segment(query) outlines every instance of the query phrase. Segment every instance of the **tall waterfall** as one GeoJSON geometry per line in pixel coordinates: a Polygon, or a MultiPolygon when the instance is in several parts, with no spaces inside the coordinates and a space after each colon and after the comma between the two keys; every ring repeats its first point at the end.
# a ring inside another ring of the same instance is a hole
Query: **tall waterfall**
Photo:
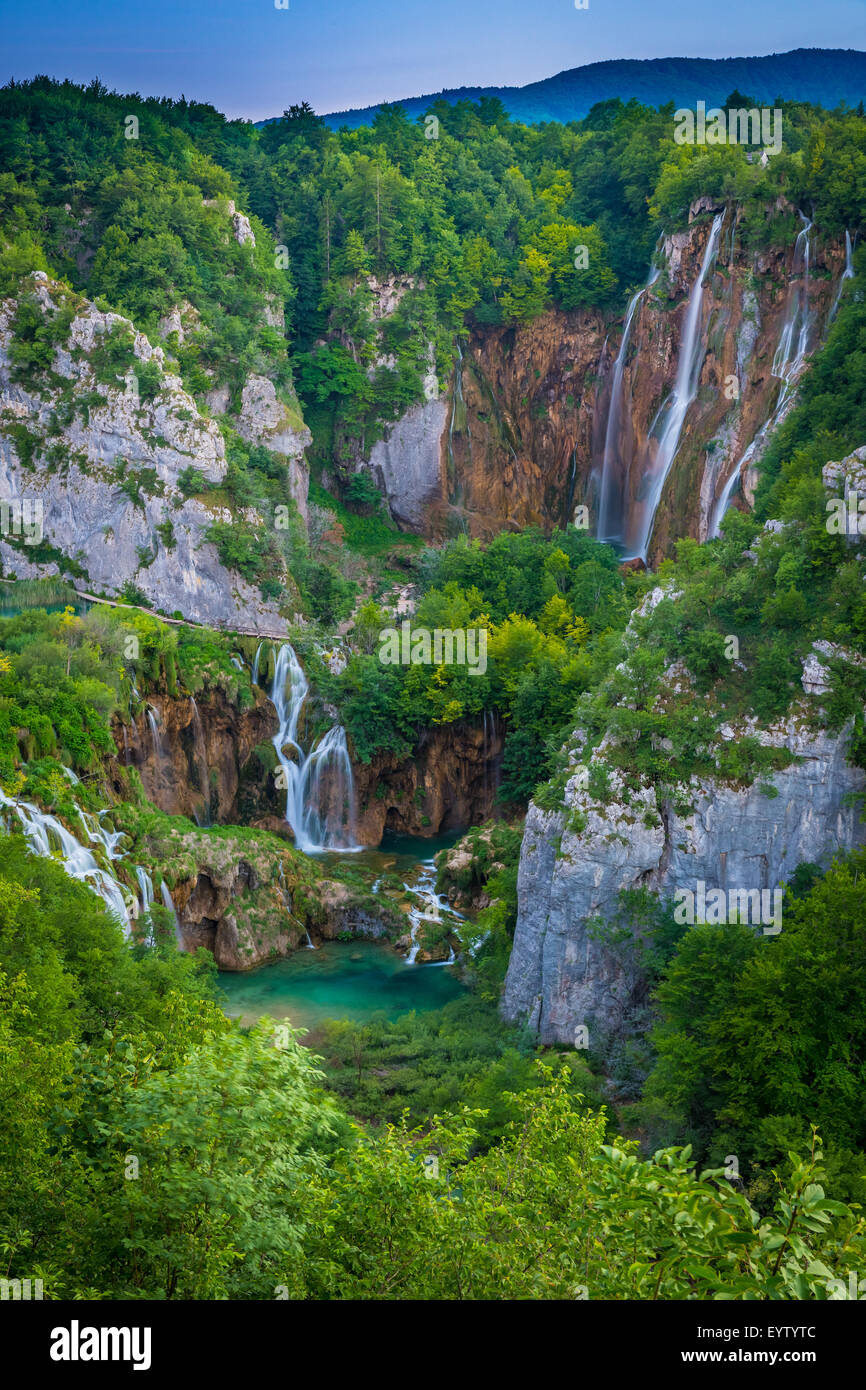
{"type": "Polygon", "coordinates": [[[804,362],[812,324],[812,318],[809,301],[810,261],[811,250],[809,236],[813,223],[800,212],[803,227],[796,238],[792,268],[792,284],[790,288],[781,332],[772,367],[772,374],[782,380],[783,384],[780,400],[781,405],[789,394],[804,362]]]}
{"type": "Polygon", "coordinates": [[[152,879],[149,873],[141,866],[137,866],[135,870],[140,892],[141,910],[144,913],[148,911],[154,900],[154,892],[152,879]]]}
{"type": "MultiPolygon", "coordinates": [[[[803,225],[796,238],[792,266],[792,278],[772,367],[772,374],[782,382],[773,411],[737,462],[714,507],[707,533],[708,541],[720,536],[721,523],[746,467],[760,451],[768,437],[784,419],[794,405],[796,384],[802,372],[809,349],[813,318],[809,303],[810,249],[809,235],[813,224],[800,212],[803,225]]],[[[848,273],[851,251],[850,235],[846,231],[846,267],[828,323],[832,318],[848,273]]]]}
{"type": "Polygon", "coordinates": [[[170,891],[164,879],[161,881],[161,895],[164,907],[170,912],[173,920],[175,940],[179,948],[182,948],[183,943],[178,914],[170,891]]]}
{"type": "Polygon", "coordinates": [[[699,271],[691,290],[687,305],[674,387],[658,411],[650,431],[650,437],[656,436],[658,442],[654,460],[644,473],[639,494],[641,501],[627,542],[630,558],[637,557],[646,560],[656,514],[665,484],[677,451],[686,415],[696,393],[705,350],[700,330],[704,283],[717,254],[724,212],[720,212],[715,217],[707,242],[699,271]]]}
{"type": "Polygon", "coordinates": [[[329,849],[358,850],[352,831],[354,816],[354,784],[344,729],[336,724],[305,754],[298,740],[298,722],[310,687],[292,646],[285,642],[277,654],[270,698],[279,717],[279,727],[273,741],[286,785],[286,819],[292,829],[297,847],[308,854],[329,849]]]}
{"type": "Polygon", "coordinates": [[[260,642],[256,650],[253,665],[251,677],[251,684],[258,685],[259,670],[260,656],[264,643],[260,642]]]}
{"type": "Polygon", "coordinates": [[[852,253],[852,241],[850,231],[846,228],[845,237],[845,265],[827,322],[828,328],[836,314],[846,281],[854,277],[852,253]]]}
{"type": "Polygon", "coordinates": [[[620,347],[614,365],[606,428],[600,486],[597,538],[602,541],[621,541],[624,514],[623,483],[628,473],[630,461],[619,457],[618,440],[623,411],[623,372],[630,339],[631,326],[639,301],[658,278],[660,271],[653,266],[646,284],[632,297],[627,310],[620,347]]]}

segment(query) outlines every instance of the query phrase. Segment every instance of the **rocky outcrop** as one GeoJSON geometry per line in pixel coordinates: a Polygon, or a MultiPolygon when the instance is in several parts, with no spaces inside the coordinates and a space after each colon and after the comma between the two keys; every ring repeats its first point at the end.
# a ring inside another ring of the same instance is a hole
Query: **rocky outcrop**
{"type": "Polygon", "coordinates": [[[866,827],[861,819],[866,773],[846,761],[847,734],[831,735],[810,728],[802,710],[768,730],[726,727],[720,732],[726,740],[757,732],[764,745],[788,750],[795,761],[772,777],[743,789],[711,779],[694,779],[686,792],[689,809],[658,799],[653,785],[626,786],[618,771],[610,772],[609,798],[601,805],[593,799],[579,768],[566,787],[564,809],[550,812],[532,803],[526,820],[518,879],[518,919],[501,1011],[508,1020],[526,1019],[543,1043],[573,1043],[578,1025],[587,1025],[591,1037],[617,1027],[635,983],[626,959],[594,927],[594,919],[611,920],[616,914],[621,890],[644,887],[668,899],[681,889],[697,894],[701,882],[708,891],[773,890],[787,881],[800,862],[827,862],[834,852],[865,843],[866,827]]]}
{"type": "Polygon", "coordinates": [[[306,522],[309,475],[304,452],[312,440],[311,432],[302,421],[296,400],[290,405],[278,397],[274,384],[267,377],[251,373],[244,384],[240,409],[235,424],[238,434],[250,444],[261,446],[281,457],[287,466],[289,495],[296,503],[301,514],[306,522]]]}
{"type": "Polygon", "coordinates": [[[444,486],[444,467],[442,441],[447,415],[446,401],[439,399],[431,399],[413,407],[394,425],[386,429],[385,437],[373,446],[367,466],[387,500],[391,515],[397,523],[411,530],[432,534],[437,529],[433,516],[441,511],[444,486]]]}
{"type": "MultiPolygon", "coordinates": [[[[201,822],[255,822],[257,815],[243,815],[238,803],[247,778],[261,784],[262,778],[257,751],[262,744],[267,748],[279,722],[271,702],[258,690],[253,707],[241,710],[221,688],[200,694],[197,701],[154,694],[131,722],[124,722],[116,715],[112,725],[117,751],[111,770],[116,791],[121,791],[121,768],[136,768],[149,801],[168,814],[185,816],[201,822]]],[[[272,809],[256,802],[260,816],[272,809]]]]}
{"type": "MultiPolygon", "coordinates": [[[[240,576],[225,569],[205,533],[215,519],[231,520],[231,511],[185,496],[179,485],[180,474],[192,469],[208,482],[221,482],[226,472],[225,446],[217,424],[202,417],[180,379],[167,370],[165,355],[120,315],[102,312],[89,302],[78,299],[66,340],[55,347],[51,388],[16,380],[10,356],[15,300],[0,305],[0,498],[28,500],[42,509],[40,545],[19,544],[13,534],[0,541],[0,558],[6,575],[24,578],[62,573],[107,596],[120,594],[126,582],[134,584],[152,606],[215,626],[276,633],[286,630],[277,608],[240,576]],[[125,376],[112,385],[100,380],[89,359],[115,329],[131,334],[132,350],[125,376]],[[138,392],[138,363],[159,374],[157,386],[138,392]]],[[[48,321],[69,293],[38,271],[32,278],[33,297],[48,321]]]]}
{"type": "Polygon", "coordinates": [[[354,766],[357,811],[355,833],[360,844],[378,846],[385,832],[426,837],[479,823],[492,815],[496,799],[498,769],[504,742],[501,726],[491,721],[480,726],[464,722],[439,726],[423,731],[410,758],[399,760],[391,753],[378,754],[369,764],[358,763],[354,766]]]}
{"type": "Polygon", "coordinates": [[[400,912],[369,894],[322,873],[314,861],[293,852],[268,833],[237,828],[214,833],[206,830],[190,831],[178,823],[149,832],[136,844],[135,854],[155,879],[160,873],[168,887],[177,917],[177,933],[183,950],[208,949],[221,969],[240,972],[285,956],[313,942],[345,935],[374,938],[398,936],[406,921],[400,912]]]}

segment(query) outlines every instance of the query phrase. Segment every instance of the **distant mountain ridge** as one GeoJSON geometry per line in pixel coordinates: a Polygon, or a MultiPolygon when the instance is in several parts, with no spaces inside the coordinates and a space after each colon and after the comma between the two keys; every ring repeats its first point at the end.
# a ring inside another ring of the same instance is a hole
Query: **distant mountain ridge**
{"type": "MultiPolygon", "coordinates": [[[[498,97],[512,117],[530,124],[548,121],[565,122],[582,119],[596,103],[618,97],[627,100],[634,97],[646,105],[658,106],[672,100],[679,106],[688,106],[703,98],[709,105],[719,104],[735,89],[754,97],[760,104],[771,104],[776,97],[806,101],[831,108],[843,103],[853,107],[866,97],[866,52],[855,50],[802,48],[779,54],[719,59],[675,57],[644,60],[610,60],[577,67],[522,87],[485,86],[453,88],[400,101],[411,118],[423,113],[439,98],[453,104],[461,100],[478,101],[481,96],[498,97]]],[[[327,114],[324,119],[331,129],[369,124],[383,104],[327,114]]]]}

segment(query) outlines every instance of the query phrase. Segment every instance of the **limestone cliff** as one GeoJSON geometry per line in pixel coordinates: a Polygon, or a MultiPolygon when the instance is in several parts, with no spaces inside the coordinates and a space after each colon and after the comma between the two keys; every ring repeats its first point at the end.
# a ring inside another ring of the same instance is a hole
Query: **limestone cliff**
{"type": "MultiPolygon", "coordinates": [[[[687,302],[698,277],[716,209],[705,198],[694,205],[689,228],[663,238],[657,253],[658,277],[638,301],[621,367],[618,407],[608,432],[623,324],[594,311],[550,312],[526,324],[474,331],[457,354],[447,410],[415,406],[374,450],[375,475],[400,523],[436,538],[464,529],[488,537],[504,526],[536,524],[549,530],[570,520],[578,503],[588,506],[591,533],[597,533],[604,466],[619,503],[621,537],[626,548],[638,527],[656,457],[663,410],[677,379],[687,302]]],[[[683,534],[703,540],[715,530],[722,496],[735,471],[743,473],[742,495],[748,500],[754,479],[747,466],[793,399],[797,377],[825,333],[845,263],[844,245],[811,226],[804,241],[798,211],[782,200],[767,211],[769,242],[759,249],[746,241],[741,207],[728,204],[700,295],[697,383],[655,517],[649,559],[657,562],[683,534]],[[773,217],[790,229],[783,240],[773,240],[773,217]]]]}
{"type": "MultiPolygon", "coordinates": [[[[585,1025],[597,1035],[617,1026],[636,982],[625,959],[595,927],[595,919],[609,921],[615,916],[623,889],[645,888],[667,900],[682,889],[696,894],[698,884],[727,892],[773,890],[786,882],[800,862],[828,863],[834,853],[866,843],[866,826],[862,818],[866,773],[846,760],[850,729],[832,735],[820,727],[819,702],[828,687],[828,668],[815,656],[805,661],[802,699],[782,721],[761,730],[752,719],[720,726],[719,743],[755,736],[765,748],[784,750],[789,764],[745,787],[714,777],[694,777],[675,794],[658,795],[655,785],[633,772],[626,776],[606,758],[607,738],[591,753],[592,764],[604,766],[605,796],[591,792],[578,731],[561,806],[550,811],[532,802],[526,819],[518,878],[518,917],[502,1007],[507,1020],[526,1019],[544,1043],[574,1043],[576,1026],[585,1025]]],[[[662,691],[683,687],[685,672],[670,670],[662,691]]]]}
{"type": "MultiPolygon", "coordinates": [[[[108,771],[116,792],[120,792],[125,768],[136,769],[148,800],[169,815],[185,815],[202,823],[239,824],[266,829],[290,840],[292,831],[285,821],[285,791],[278,788],[276,778],[279,766],[272,740],[279,726],[275,708],[260,689],[253,687],[254,705],[242,709],[218,687],[200,694],[197,701],[160,691],[149,693],[129,722],[116,717],[112,725],[117,752],[108,771]]],[[[464,722],[422,730],[414,749],[404,759],[385,752],[366,764],[354,759],[355,812],[354,835],[359,844],[376,847],[385,832],[428,837],[483,821],[493,813],[504,738],[500,725],[491,717],[480,725],[464,722]]]]}
{"type": "Polygon", "coordinates": [[[209,483],[219,483],[226,475],[225,444],[216,423],[202,416],[179,378],[168,370],[166,355],[124,318],[71,295],[38,271],[32,277],[33,299],[48,322],[57,320],[65,300],[74,299],[74,316],[56,348],[47,378],[23,383],[11,357],[15,300],[0,305],[0,499],[41,508],[40,533],[33,541],[9,528],[0,543],[0,557],[5,575],[22,578],[64,573],[81,587],[117,596],[127,581],[135,585],[152,605],[210,625],[276,634],[286,629],[277,608],[237,574],[225,568],[205,533],[214,520],[231,521],[230,509],[184,496],[179,475],[191,469],[209,483]],[[94,365],[94,355],[104,351],[114,329],[132,334],[132,356],[124,377],[114,376],[109,385],[94,365]],[[153,379],[148,393],[138,390],[138,376],[148,371],[153,379]]]}

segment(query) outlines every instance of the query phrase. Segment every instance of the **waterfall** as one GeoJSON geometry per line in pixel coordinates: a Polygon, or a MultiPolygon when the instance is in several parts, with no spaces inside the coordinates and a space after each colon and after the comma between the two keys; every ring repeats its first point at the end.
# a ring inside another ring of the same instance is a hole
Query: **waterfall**
{"type": "Polygon", "coordinates": [[[154,900],[154,892],[152,879],[148,872],[141,866],[136,866],[135,871],[137,880],[139,885],[141,910],[142,914],[148,912],[154,900]]]}
{"type": "MultiPolygon", "coordinates": [[[[435,889],[436,869],[434,859],[422,862],[415,883],[408,883],[403,886],[421,899],[421,905],[412,906],[409,911],[411,945],[405,961],[410,965],[415,965],[420,945],[417,939],[417,932],[421,923],[426,921],[441,924],[443,911],[457,922],[465,921],[464,917],[453,908],[443,896],[436,893],[435,889]]],[[[448,960],[423,963],[428,966],[442,966],[452,964],[456,958],[455,951],[451,946],[448,960]]]]}
{"type": "MultiPolygon", "coordinates": [[[[79,808],[78,813],[89,839],[92,844],[98,843],[102,845],[109,860],[114,860],[124,857],[116,851],[118,843],[125,835],[124,831],[108,832],[95,820],[79,808]]],[[[104,810],[99,815],[105,814],[104,810]]]]}
{"type": "Polygon", "coordinates": [[[279,728],[272,740],[280,763],[286,786],[286,819],[292,829],[297,847],[309,854],[328,849],[357,850],[351,830],[354,810],[354,784],[344,728],[335,724],[306,755],[298,742],[298,722],[310,687],[291,644],[284,643],[277,654],[270,698],[278,714],[279,728]],[[287,757],[286,748],[294,755],[287,757]]]}
{"type": "MultiPolygon", "coordinates": [[[[87,883],[115,914],[123,926],[125,935],[129,936],[131,927],[129,911],[120,884],[98,864],[92,853],[55,817],[42,811],[33,803],[13,800],[0,789],[0,805],[11,809],[20,821],[26,842],[32,851],[42,857],[53,857],[52,841],[60,850],[62,867],[70,877],[87,883]]],[[[103,844],[112,859],[121,857],[113,851],[121,832],[110,834],[95,826],[92,831],[88,828],[84,813],[80,812],[91,841],[103,844]]]]}
{"type": "Polygon", "coordinates": [[[644,475],[639,495],[643,500],[637,512],[637,524],[634,536],[629,542],[630,549],[629,558],[637,557],[646,560],[656,514],[663,490],[677,451],[686,415],[696,395],[705,348],[700,332],[704,282],[709,274],[717,253],[724,212],[716,214],[707,242],[699,271],[691,290],[686,310],[674,388],[659,409],[650,431],[651,438],[661,422],[655,459],[644,475]]]}
{"type": "Polygon", "coordinates": [[[628,471],[628,462],[624,468],[618,452],[618,440],[623,404],[623,372],[630,339],[631,326],[639,301],[657,279],[660,272],[658,268],[652,267],[647,282],[632,298],[628,306],[619,350],[615,360],[606,427],[600,487],[597,539],[602,540],[621,541],[624,516],[622,482],[628,471]],[[614,477],[615,467],[618,476],[614,477]]]}
{"type": "Polygon", "coordinates": [[[251,678],[252,685],[258,685],[259,668],[260,656],[264,643],[260,641],[255,654],[251,678]]]}
{"type": "Polygon", "coordinates": [[[203,822],[205,826],[210,826],[211,822],[210,809],[210,790],[206,746],[201,719],[195,699],[191,695],[190,699],[193,715],[194,748],[199,782],[203,797],[203,822]]]}
{"type": "MultiPolygon", "coordinates": [[[[139,916],[147,915],[154,900],[154,892],[152,879],[148,872],[141,866],[135,866],[135,872],[139,887],[140,902],[139,911],[139,916]]],[[[152,926],[146,944],[155,945],[152,926]]]]}
{"type": "Polygon", "coordinates": [[[183,949],[183,940],[179,922],[178,914],[170,891],[164,879],[161,881],[161,894],[163,905],[171,914],[173,919],[175,939],[179,949],[183,949]]]}
{"type": "Polygon", "coordinates": [[[802,366],[807,349],[812,317],[809,304],[810,254],[809,234],[813,223],[800,213],[803,226],[796,239],[792,267],[792,284],[789,292],[781,334],[772,365],[772,374],[783,381],[780,405],[790,392],[802,366]]]}
{"type": "Polygon", "coordinates": [[[842,274],[837,291],[827,322],[828,327],[833,322],[844,288],[845,282],[854,277],[852,254],[852,243],[850,231],[846,228],[845,237],[845,267],[842,274]]]}
{"type": "MultiPolygon", "coordinates": [[[[721,522],[746,467],[760,450],[767,438],[782,422],[793,406],[795,386],[804,366],[812,323],[808,297],[810,265],[809,233],[813,224],[801,214],[802,227],[796,238],[792,266],[792,279],[772,368],[772,375],[778,377],[782,383],[773,411],[737,462],[715,505],[707,533],[707,541],[720,536],[721,522]]],[[[828,322],[832,319],[847,275],[850,258],[850,236],[846,231],[846,266],[828,322]]]]}

